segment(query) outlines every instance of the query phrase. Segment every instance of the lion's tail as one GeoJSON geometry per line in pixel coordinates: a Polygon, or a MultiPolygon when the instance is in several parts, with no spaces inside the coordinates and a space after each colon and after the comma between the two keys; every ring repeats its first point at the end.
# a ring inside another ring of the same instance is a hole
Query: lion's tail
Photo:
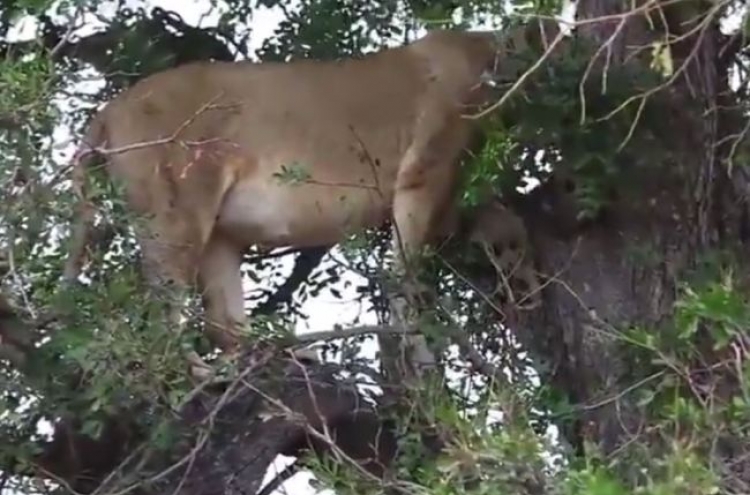
{"type": "Polygon", "coordinates": [[[69,246],[69,253],[63,271],[63,285],[74,284],[78,278],[86,260],[87,246],[95,218],[95,208],[89,199],[86,183],[86,174],[96,161],[95,158],[101,154],[101,148],[106,142],[106,129],[102,112],[98,112],[93,118],[88,125],[85,136],[74,154],[70,165],[73,190],[77,198],[77,202],[69,246]]]}

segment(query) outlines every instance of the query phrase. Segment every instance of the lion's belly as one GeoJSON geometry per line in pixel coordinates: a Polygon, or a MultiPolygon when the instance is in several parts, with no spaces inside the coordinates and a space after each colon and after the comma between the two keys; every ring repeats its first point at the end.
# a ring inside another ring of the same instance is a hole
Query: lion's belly
{"type": "Polygon", "coordinates": [[[382,224],[387,219],[388,201],[374,191],[354,187],[308,184],[284,185],[256,180],[237,183],[227,194],[217,219],[217,228],[225,235],[248,247],[255,244],[267,247],[293,246],[306,247],[334,244],[363,228],[382,224]]]}

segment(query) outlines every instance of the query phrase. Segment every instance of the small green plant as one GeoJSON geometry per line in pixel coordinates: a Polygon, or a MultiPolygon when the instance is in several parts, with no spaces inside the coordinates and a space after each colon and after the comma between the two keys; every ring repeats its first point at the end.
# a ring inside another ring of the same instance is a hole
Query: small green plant
{"type": "Polygon", "coordinates": [[[274,177],[282,184],[288,184],[295,185],[309,181],[312,178],[308,168],[301,164],[296,162],[288,165],[281,165],[281,171],[277,173],[274,173],[274,177]]]}

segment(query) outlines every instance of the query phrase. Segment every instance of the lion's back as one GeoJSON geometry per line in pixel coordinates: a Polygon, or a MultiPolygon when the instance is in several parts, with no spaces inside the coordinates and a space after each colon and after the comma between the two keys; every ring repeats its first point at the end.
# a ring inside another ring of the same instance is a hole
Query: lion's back
{"type": "Polygon", "coordinates": [[[187,64],[149,76],[122,93],[108,105],[107,111],[120,129],[127,128],[126,134],[138,134],[126,140],[166,137],[182,126],[183,137],[190,139],[207,139],[213,133],[221,131],[229,121],[241,121],[243,127],[268,127],[290,125],[321,128],[334,121],[357,123],[363,127],[383,125],[403,118],[425,83],[420,68],[400,52],[368,56],[361,60],[327,61],[307,60],[287,63],[217,62],[200,62],[187,64]]]}

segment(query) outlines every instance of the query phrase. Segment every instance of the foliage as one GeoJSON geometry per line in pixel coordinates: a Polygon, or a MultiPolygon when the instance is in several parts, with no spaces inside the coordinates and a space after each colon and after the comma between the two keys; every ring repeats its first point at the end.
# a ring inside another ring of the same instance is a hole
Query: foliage
{"type": "MultiPolygon", "coordinates": [[[[543,182],[552,172],[568,172],[575,180],[576,185],[574,193],[580,218],[594,218],[606,205],[614,188],[626,196],[629,188],[637,188],[646,171],[654,174],[653,165],[666,162],[668,142],[663,134],[660,103],[641,96],[664,81],[659,74],[647,71],[634,72],[631,67],[617,66],[608,69],[606,88],[598,90],[601,83],[597,77],[586,74],[596,50],[583,39],[574,39],[564,47],[565,51],[534,73],[526,85],[517,89],[487,125],[490,138],[477,157],[471,160],[466,175],[465,202],[475,205],[482,195],[476,189],[477,183],[490,190],[486,194],[498,193],[507,195],[530,182],[543,182]]],[[[517,65],[519,75],[542,54],[531,52],[520,52],[504,63],[517,65]]],[[[502,89],[511,89],[514,79],[502,89]]]]}
{"type": "MultiPolygon", "coordinates": [[[[449,262],[439,254],[425,276],[437,284],[435,310],[426,323],[428,334],[447,343],[450,332],[462,332],[489,363],[506,371],[514,386],[509,391],[475,369],[449,347],[445,365],[454,376],[447,393],[424,392],[415,407],[450,434],[451,442],[436,459],[424,461],[422,438],[403,427],[399,441],[405,455],[398,459],[398,482],[414,493],[457,494],[530,493],[542,489],[551,494],[613,495],[629,493],[657,495],[718,493],[727,464],[711,452],[719,437],[746,441],[750,404],[750,366],[736,354],[747,352],[748,304],[730,271],[711,271],[684,282],[672,320],[657,328],[619,329],[629,364],[639,407],[650,421],[649,440],[635,441],[612,458],[598,457],[593,444],[582,458],[548,432],[582,411],[555,392],[553,385],[537,383],[542,365],[524,353],[479,289],[463,275],[481,263],[479,254],[466,249],[458,260],[449,262]],[[516,399],[521,420],[510,415],[510,395],[516,399]],[[715,392],[726,381],[736,386],[715,392]]],[[[81,79],[73,64],[50,61],[47,48],[36,45],[24,55],[0,60],[0,183],[2,187],[0,243],[3,253],[3,286],[26,317],[40,322],[48,310],[58,316],[42,325],[43,343],[23,377],[5,361],[0,366],[0,467],[32,455],[39,419],[51,421],[71,414],[82,419],[81,431],[96,437],[106,413],[138,406],[148,411],[137,418],[146,426],[163,432],[172,413],[193,388],[182,368],[182,350],[203,339],[195,327],[177,337],[155,326],[158,297],[146,290],[137,271],[139,255],[120,197],[110,184],[95,184],[106,205],[100,215],[108,245],[98,251],[79,288],[61,291],[59,283],[73,198],[52,137],[62,122],[76,135],[89,109],[69,103],[70,115],[58,104],[81,79]]],[[[546,181],[551,172],[569,171],[575,179],[580,218],[593,218],[608,204],[610,189],[637,189],[644,176],[669,160],[660,102],[637,97],[664,80],[658,73],[615,67],[610,71],[605,92],[596,90],[603,82],[594,79],[581,83],[594,48],[573,42],[564,56],[542,68],[511,97],[487,126],[488,139],[482,149],[467,161],[461,193],[466,207],[476,206],[493,193],[509,197],[531,180],[546,181]]],[[[215,36],[236,40],[232,54],[247,51],[248,23],[260,6],[283,8],[284,20],[253,56],[265,61],[357,55],[413,37],[419,28],[450,24],[465,25],[497,16],[499,1],[303,0],[292,5],[274,0],[205,2],[222,8],[215,36]]],[[[300,308],[307,300],[327,291],[338,299],[354,282],[342,280],[346,268],[363,275],[354,297],[383,314],[382,283],[390,255],[384,232],[368,232],[349,241],[309,278],[292,303],[273,316],[257,318],[247,331],[267,339],[283,338],[305,317],[300,308]]],[[[92,99],[107,97],[138,78],[176,63],[178,58],[169,43],[147,31],[153,12],[144,5],[130,10],[118,5],[105,28],[122,34],[109,58],[105,89],[92,99]]],[[[373,480],[363,489],[361,471],[341,460],[308,458],[306,462],[325,486],[335,486],[338,493],[383,493],[373,480]]],[[[276,289],[285,269],[276,259],[259,256],[245,267],[247,277],[258,286],[248,298],[256,305],[276,289]]],[[[51,2],[28,0],[2,3],[0,34],[21,16],[45,13],[51,2]]],[[[362,338],[326,344],[326,356],[349,358],[358,352],[362,338]]],[[[520,13],[558,11],[558,1],[511,2],[520,13]]],[[[305,173],[292,163],[279,180],[304,181],[305,173]]],[[[519,53],[516,62],[527,68],[540,54],[519,53]]],[[[77,8],[76,2],[59,2],[56,10],[71,13],[77,8]]]]}

